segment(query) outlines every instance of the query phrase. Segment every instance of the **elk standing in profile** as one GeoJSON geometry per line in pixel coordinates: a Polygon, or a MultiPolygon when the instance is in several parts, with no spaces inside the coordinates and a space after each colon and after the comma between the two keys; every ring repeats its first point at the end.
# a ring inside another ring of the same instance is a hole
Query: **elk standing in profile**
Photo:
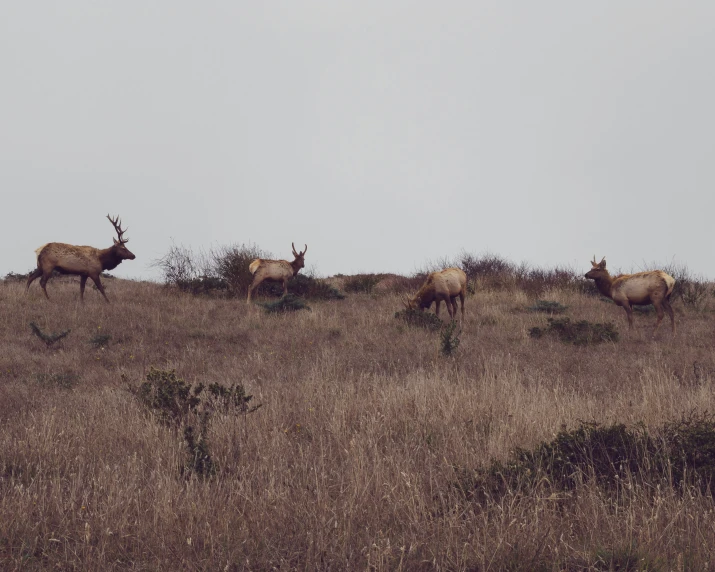
{"type": "Polygon", "coordinates": [[[612,278],[606,268],[605,256],[599,264],[594,257],[591,270],[584,276],[589,279],[593,279],[600,293],[611,299],[618,305],[624,308],[628,318],[629,330],[633,328],[633,305],[653,305],[657,312],[657,321],[652,335],[655,336],[664,316],[664,308],[670,317],[673,335],[675,332],[675,326],[674,313],[669,301],[675,284],[675,279],[663,271],[659,270],[644,272],[628,275],[620,275],[612,278]]]}
{"type": "Polygon", "coordinates": [[[83,302],[84,291],[87,278],[91,278],[107,302],[109,303],[99,276],[103,271],[115,269],[124,259],[134,260],[136,256],[126,248],[127,239],[123,238],[124,232],[121,228],[121,222],[118,218],[113,219],[107,215],[118,235],[117,239],[113,239],[114,245],[105,249],[99,249],[89,246],[78,246],[61,243],[49,243],[42,246],[35,251],[37,256],[37,269],[28,275],[27,286],[28,290],[35,278],[41,277],[40,284],[47,298],[49,299],[46,289],[46,285],[54,269],[63,274],[80,275],[80,296],[83,302]]]}
{"type": "Polygon", "coordinates": [[[304,256],[307,251],[307,244],[303,252],[297,252],[292,242],[292,251],[295,258],[292,262],[285,260],[272,260],[256,259],[251,262],[249,266],[249,271],[254,277],[252,282],[249,287],[247,300],[250,304],[252,293],[264,280],[283,282],[283,295],[287,295],[287,290],[288,280],[292,277],[296,276],[300,270],[304,267],[304,256]]]}
{"type": "Polygon", "coordinates": [[[456,299],[458,295],[461,301],[462,322],[464,320],[464,302],[466,294],[467,278],[465,273],[460,268],[448,268],[441,271],[431,273],[413,298],[407,298],[405,305],[408,310],[417,309],[429,309],[432,303],[436,302],[435,312],[439,317],[440,302],[445,301],[450,318],[454,319],[457,313],[457,304],[456,299]]]}

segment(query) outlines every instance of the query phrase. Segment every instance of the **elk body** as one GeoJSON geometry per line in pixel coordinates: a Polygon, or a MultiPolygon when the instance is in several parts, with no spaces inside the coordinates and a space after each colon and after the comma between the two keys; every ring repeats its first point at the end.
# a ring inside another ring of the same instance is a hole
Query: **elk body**
{"type": "Polygon", "coordinates": [[[300,270],[304,267],[304,256],[307,251],[307,244],[303,252],[297,252],[292,242],[292,251],[295,258],[292,262],[285,260],[272,260],[256,259],[251,262],[249,266],[249,271],[254,277],[252,282],[249,287],[247,301],[250,303],[253,291],[265,280],[283,282],[283,295],[287,295],[287,290],[288,280],[297,275],[300,270]]]}
{"type": "Polygon", "coordinates": [[[466,294],[467,278],[465,273],[460,268],[448,268],[441,271],[431,273],[414,297],[406,299],[405,305],[407,309],[429,309],[432,303],[436,302],[435,312],[439,317],[440,302],[445,301],[450,318],[454,319],[457,312],[457,305],[456,298],[460,297],[461,303],[462,321],[464,321],[464,302],[466,294]]]}
{"type": "Polygon", "coordinates": [[[593,279],[600,293],[611,299],[626,311],[630,330],[633,326],[633,305],[653,305],[657,312],[657,320],[653,333],[654,337],[663,319],[665,310],[669,315],[673,334],[675,334],[675,326],[674,313],[669,300],[675,284],[675,279],[663,271],[659,270],[612,277],[606,269],[606,261],[604,257],[600,263],[597,263],[594,256],[591,270],[584,276],[589,279],[593,279]]]}
{"type": "Polygon", "coordinates": [[[136,256],[126,248],[127,239],[123,238],[124,232],[121,228],[121,222],[118,218],[113,219],[107,215],[117,234],[117,239],[113,239],[113,245],[105,249],[99,249],[89,246],[79,246],[55,242],[46,244],[36,250],[37,260],[37,268],[28,276],[27,290],[35,279],[41,277],[40,284],[48,300],[46,285],[54,270],[63,274],[76,275],[80,276],[80,295],[82,302],[87,278],[91,278],[107,302],[109,302],[100,279],[101,272],[114,269],[125,259],[133,260],[136,256]]]}

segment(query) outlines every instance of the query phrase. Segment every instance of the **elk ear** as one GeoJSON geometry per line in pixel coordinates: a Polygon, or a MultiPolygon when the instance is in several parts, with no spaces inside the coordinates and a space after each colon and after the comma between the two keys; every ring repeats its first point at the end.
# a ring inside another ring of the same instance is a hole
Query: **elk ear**
{"type": "Polygon", "coordinates": [[[603,269],[607,268],[606,267],[606,260],[604,256],[602,260],[598,265],[598,268],[603,269]]]}
{"type": "Polygon", "coordinates": [[[118,240],[115,238],[113,238],[113,241],[114,245],[118,245],[120,244],[118,240]]]}

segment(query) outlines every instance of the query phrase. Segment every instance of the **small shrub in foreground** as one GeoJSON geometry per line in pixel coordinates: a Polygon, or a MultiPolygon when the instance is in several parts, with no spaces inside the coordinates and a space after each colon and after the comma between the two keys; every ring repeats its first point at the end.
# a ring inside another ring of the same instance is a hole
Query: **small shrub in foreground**
{"type": "Polygon", "coordinates": [[[448,357],[453,356],[459,346],[460,342],[461,329],[457,330],[457,320],[452,320],[442,328],[440,335],[440,352],[443,356],[448,357]]]}
{"type": "Polygon", "coordinates": [[[36,382],[45,388],[73,389],[76,386],[80,378],[79,374],[70,371],[68,372],[45,374],[46,373],[35,374],[36,382]]]}
{"type": "Polygon", "coordinates": [[[572,343],[576,345],[587,345],[592,343],[611,342],[616,342],[619,338],[618,333],[612,323],[592,323],[585,320],[573,322],[568,318],[548,318],[548,324],[546,328],[535,327],[530,329],[529,334],[532,338],[541,338],[547,335],[555,336],[565,343],[572,343]]]}
{"type": "Polygon", "coordinates": [[[92,337],[88,342],[97,349],[103,348],[108,346],[109,342],[111,339],[111,334],[97,334],[92,337]]]}
{"type": "MultiPolygon", "coordinates": [[[[347,297],[334,287],[320,279],[317,279],[309,275],[299,274],[288,281],[288,293],[305,299],[318,300],[341,300],[347,297]]],[[[259,286],[259,290],[265,288],[268,294],[272,296],[278,297],[282,296],[283,290],[282,282],[270,282],[266,281],[259,286]]]]}
{"type": "Polygon", "coordinates": [[[274,302],[268,302],[259,304],[263,306],[266,313],[281,313],[302,310],[310,310],[310,308],[304,301],[304,300],[293,294],[289,293],[274,302]]]}
{"type": "Polygon", "coordinates": [[[538,312],[550,314],[561,314],[567,311],[568,307],[563,305],[556,301],[538,300],[533,305],[527,308],[528,311],[533,312],[538,312]]]}
{"type": "Polygon", "coordinates": [[[433,313],[415,309],[406,309],[395,313],[395,318],[403,321],[413,327],[418,327],[432,331],[436,331],[440,329],[444,323],[433,313]]]}
{"type": "Polygon", "coordinates": [[[381,278],[379,275],[373,274],[360,274],[349,277],[345,281],[344,288],[346,292],[353,293],[365,293],[370,294],[376,285],[380,282],[381,278]]]}
{"type": "Polygon", "coordinates": [[[655,486],[665,483],[675,488],[694,486],[704,494],[712,494],[712,486],[715,479],[715,418],[706,412],[702,414],[693,413],[677,421],[667,423],[650,433],[641,424],[630,427],[620,423],[604,426],[594,423],[582,423],[573,431],[561,430],[551,442],[543,442],[532,450],[516,449],[507,462],[493,461],[486,467],[469,474],[457,468],[460,475],[455,484],[469,498],[482,501],[521,491],[530,495],[536,487],[546,487],[556,491],[570,491],[587,481],[593,481],[604,490],[616,494],[619,486],[634,481],[655,486]]]}
{"type": "Polygon", "coordinates": [[[33,322],[30,322],[29,326],[34,334],[45,343],[47,347],[53,346],[53,344],[67,336],[71,331],[69,329],[65,331],[59,333],[47,334],[41,331],[39,327],[33,322]]]}

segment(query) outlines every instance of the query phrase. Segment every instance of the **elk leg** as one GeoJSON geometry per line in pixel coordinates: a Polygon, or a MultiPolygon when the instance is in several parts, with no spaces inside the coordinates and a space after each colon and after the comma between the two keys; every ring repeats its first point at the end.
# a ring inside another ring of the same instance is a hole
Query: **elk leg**
{"type": "Polygon", "coordinates": [[[43,271],[42,279],[41,277],[40,284],[44,292],[47,299],[49,300],[49,296],[46,289],[46,285],[48,281],[51,274],[45,274],[43,271]]]}
{"type": "Polygon", "coordinates": [[[628,304],[624,304],[623,307],[627,315],[628,322],[629,326],[629,330],[632,330],[633,326],[633,312],[632,307],[628,304]]]}
{"type": "MultiPolygon", "coordinates": [[[[464,316],[465,318],[464,309],[464,305],[465,297],[464,292],[460,292],[459,296],[461,304],[462,322],[464,322],[464,316]]],[[[456,304],[456,299],[455,301],[455,306],[456,304]]],[[[455,307],[455,312],[456,310],[456,305],[455,307]]]]}
{"type": "Polygon", "coordinates": [[[456,313],[457,309],[456,300],[454,297],[449,297],[446,301],[446,303],[451,320],[454,320],[455,318],[456,313]]]}
{"type": "Polygon", "coordinates": [[[247,302],[248,303],[252,302],[251,301],[252,292],[260,285],[263,280],[263,278],[258,278],[260,277],[256,276],[249,287],[248,291],[247,302]]]}
{"type": "Polygon", "coordinates": [[[107,302],[109,303],[109,301],[104,290],[104,288],[102,284],[99,276],[96,277],[92,276],[91,278],[106,301],[107,302]]]}
{"type": "Polygon", "coordinates": [[[285,297],[287,295],[288,291],[288,280],[287,278],[283,280],[283,297],[285,297]]]}
{"type": "Polygon", "coordinates": [[[42,271],[39,267],[32,272],[28,275],[28,279],[26,285],[26,286],[28,290],[30,286],[33,281],[42,275],[42,271]]]}
{"type": "Polygon", "coordinates": [[[656,308],[657,314],[657,319],[656,324],[653,331],[653,337],[655,337],[657,331],[664,317],[664,313],[662,303],[655,304],[654,302],[654,307],[656,308]]]}
{"type": "Polygon", "coordinates": [[[436,306],[435,308],[436,316],[439,317],[439,313],[440,305],[441,301],[440,300],[436,300],[436,306]]]}
{"type": "Polygon", "coordinates": [[[674,313],[672,307],[669,302],[670,301],[666,299],[664,300],[663,301],[663,306],[668,314],[670,318],[671,322],[671,327],[673,335],[675,334],[676,330],[674,317],[674,313]]]}
{"type": "Polygon", "coordinates": [[[87,277],[86,275],[82,275],[80,278],[80,298],[82,302],[84,300],[83,299],[87,277]]]}

